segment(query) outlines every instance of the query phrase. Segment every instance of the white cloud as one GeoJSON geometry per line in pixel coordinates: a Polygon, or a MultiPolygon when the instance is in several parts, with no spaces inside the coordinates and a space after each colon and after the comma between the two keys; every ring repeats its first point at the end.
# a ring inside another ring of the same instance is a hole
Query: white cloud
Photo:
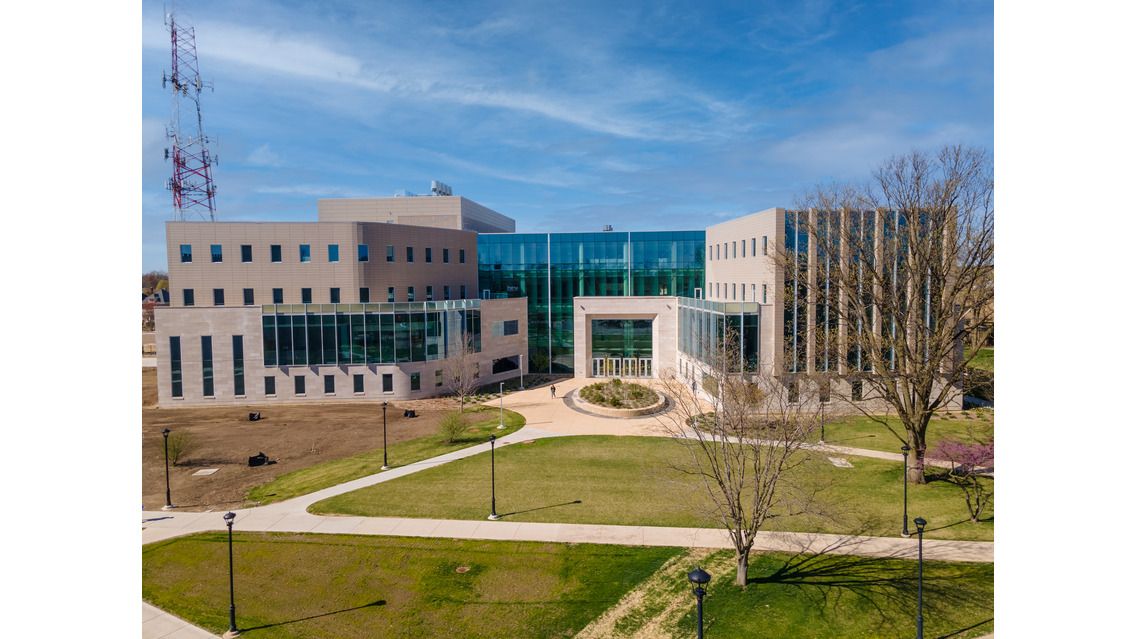
{"type": "Polygon", "coordinates": [[[254,166],[273,167],[278,167],[283,165],[281,157],[272,150],[268,144],[263,144],[252,151],[246,159],[246,163],[254,166]]]}

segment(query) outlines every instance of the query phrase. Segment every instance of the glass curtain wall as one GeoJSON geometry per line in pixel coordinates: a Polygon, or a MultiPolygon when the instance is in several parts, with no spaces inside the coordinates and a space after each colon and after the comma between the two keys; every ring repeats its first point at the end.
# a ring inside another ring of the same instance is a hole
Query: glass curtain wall
{"type": "Polygon", "coordinates": [[[679,298],[679,350],[688,357],[707,364],[711,363],[713,349],[721,348],[724,336],[729,332],[737,337],[738,358],[730,358],[730,372],[755,371],[759,367],[760,347],[760,305],[755,302],[720,302],[690,298],[679,298]]]}
{"type": "Polygon", "coordinates": [[[468,342],[477,353],[481,351],[481,320],[478,300],[414,304],[276,305],[264,307],[262,334],[265,366],[369,364],[387,364],[437,360],[452,356],[468,342]]]}
{"type": "Polygon", "coordinates": [[[482,297],[528,297],[529,349],[526,365],[529,372],[574,373],[573,297],[582,296],[694,296],[694,289],[703,287],[705,231],[676,231],[672,232],[623,232],[479,235],[479,280],[482,297]]]}
{"type": "Polygon", "coordinates": [[[785,301],[784,314],[784,366],[787,373],[806,372],[807,343],[808,245],[809,241],[808,228],[808,213],[803,211],[786,211],[785,216],[785,250],[787,257],[787,262],[784,272],[785,301]]]}

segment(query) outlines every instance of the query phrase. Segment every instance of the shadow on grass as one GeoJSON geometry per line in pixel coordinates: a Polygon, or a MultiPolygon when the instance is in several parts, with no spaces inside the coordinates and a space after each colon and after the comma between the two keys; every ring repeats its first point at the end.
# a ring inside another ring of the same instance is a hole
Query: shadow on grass
{"type": "Polygon", "coordinates": [[[282,626],[334,615],[363,609],[371,607],[376,607],[385,605],[386,601],[381,599],[376,601],[358,606],[309,616],[290,620],[246,628],[238,628],[242,632],[249,632],[282,626]]]}
{"type": "Polygon", "coordinates": [[[547,509],[576,504],[582,504],[582,500],[574,500],[567,502],[543,506],[501,514],[500,516],[503,518],[513,515],[522,514],[547,509]]]}
{"type": "Polygon", "coordinates": [[[966,632],[983,626],[992,623],[995,619],[990,618],[974,624],[970,626],[956,630],[946,634],[940,635],[935,639],[948,639],[962,634],[966,632]]]}
{"type": "MultiPolygon", "coordinates": [[[[927,533],[966,524],[974,523],[968,518],[967,518],[945,525],[933,528],[926,528],[925,531],[927,533]]],[[[992,517],[980,517],[977,523],[986,523],[993,522],[994,518],[992,517]]]]}

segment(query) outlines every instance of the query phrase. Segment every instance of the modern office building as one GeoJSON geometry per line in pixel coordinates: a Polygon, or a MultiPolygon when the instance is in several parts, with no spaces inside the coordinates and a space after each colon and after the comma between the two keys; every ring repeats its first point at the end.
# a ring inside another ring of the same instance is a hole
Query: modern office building
{"type": "Polygon", "coordinates": [[[886,213],[766,210],[698,230],[649,232],[515,233],[512,219],[449,192],[443,185],[434,196],[320,201],[317,223],[168,223],[167,228],[171,307],[157,311],[160,405],[424,397],[447,391],[445,365],[468,343],[476,348],[480,375],[487,385],[526,372],[594,377],[659,377],[670,370],[697,384],[705,371],[706,349],[731,330],[739,342],[736,371],[768,371],[794,389],[800,379],[822,377],[830,384],[854,385],[865,364],[848,345],[849,332],[888,329],[877,325],[849,327],[837,323],[826,275],[841,256],[825,256],[809,238],[805,224],[843,224],[869,237],[890,224],[886,213]]]}

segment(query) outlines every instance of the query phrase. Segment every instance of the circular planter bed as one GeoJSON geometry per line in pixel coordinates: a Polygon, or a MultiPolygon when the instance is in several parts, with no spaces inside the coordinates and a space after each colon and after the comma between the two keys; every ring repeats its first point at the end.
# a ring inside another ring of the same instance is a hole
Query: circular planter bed
{"type": "Polygon", "coordinates": [[[597,383],[581,388],[576,395],[576,401],[589,411],[600,415],[614,417],[634,417],[646,415],[659,411],[665,404],[665,397],[656,391],[639,384],[622,382],[619,378],[607,382],[597,383]]]}

